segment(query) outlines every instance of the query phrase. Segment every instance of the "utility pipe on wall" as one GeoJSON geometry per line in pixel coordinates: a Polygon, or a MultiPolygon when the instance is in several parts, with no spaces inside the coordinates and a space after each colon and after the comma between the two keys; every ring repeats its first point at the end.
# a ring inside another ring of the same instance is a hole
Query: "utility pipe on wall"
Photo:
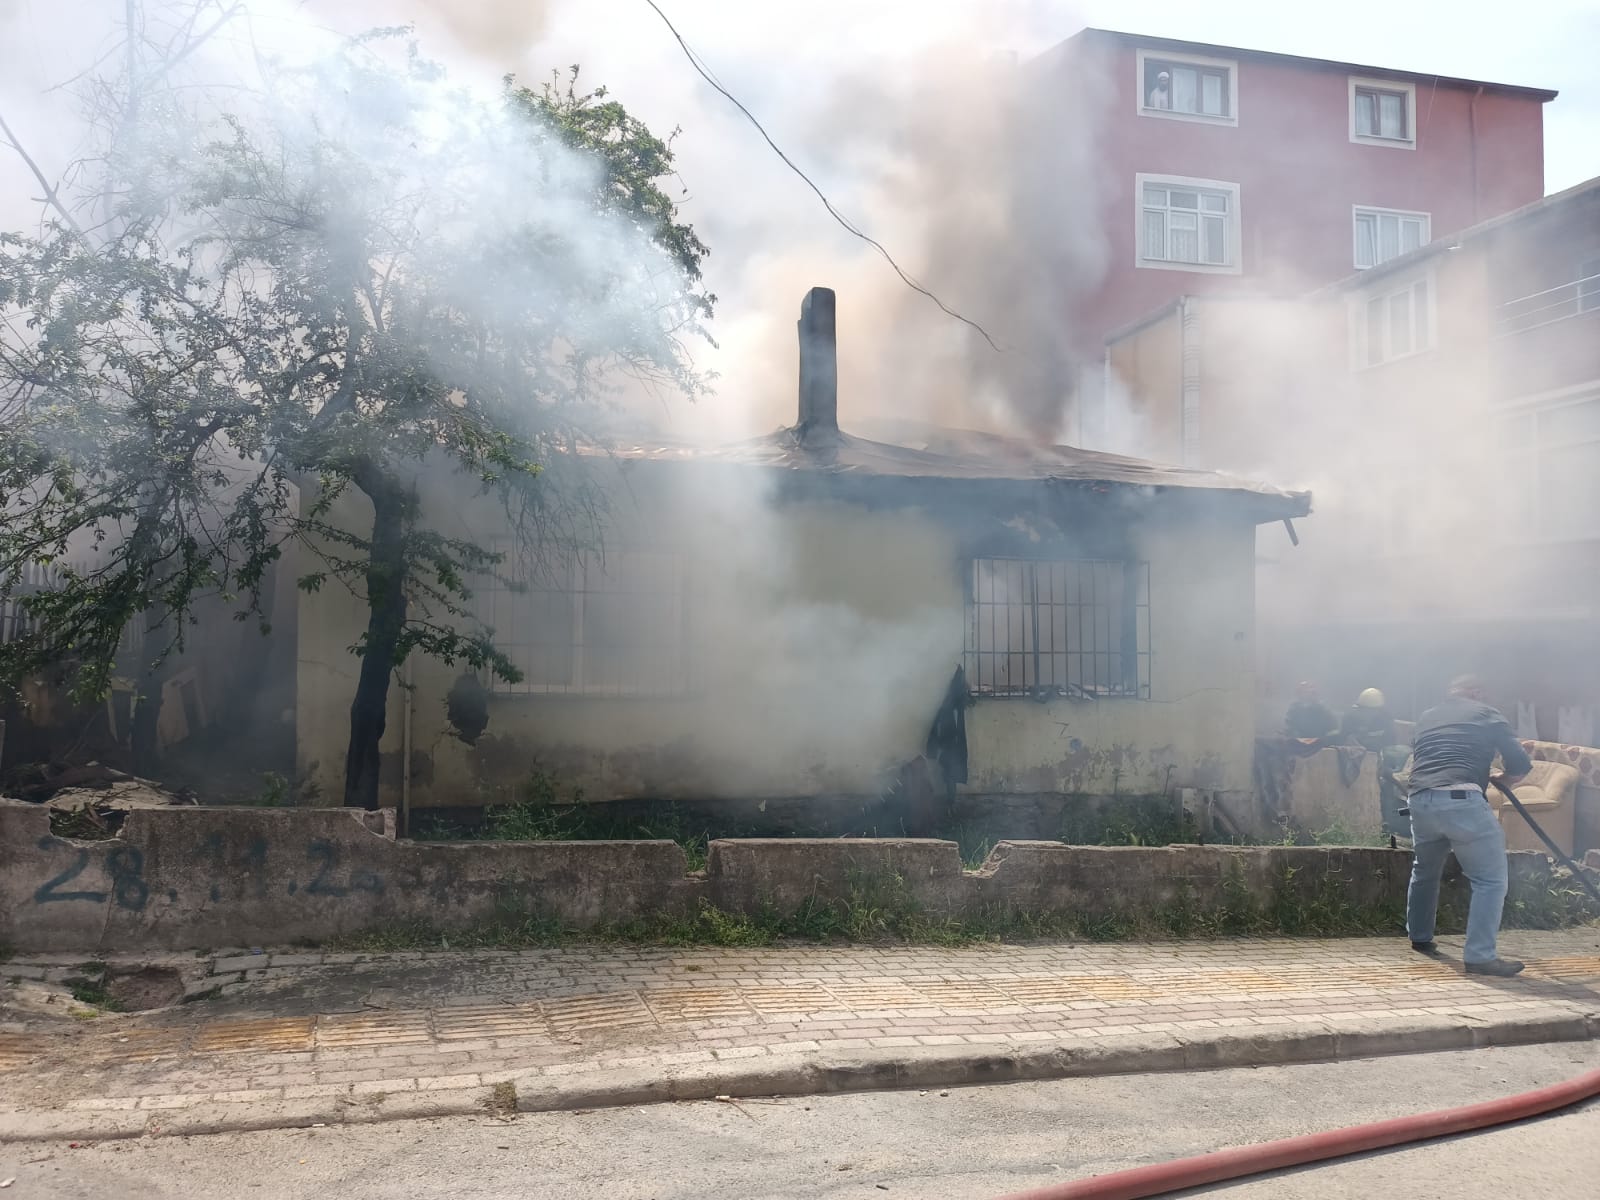
{"type": "Polygon", "coordinates": [[[1477,117],[1477,105],[1484,91],[1483,87],[1479,86],[1469,102],[1469,144],[1471,175],[1472,222],[1476,225],[1480,220],[1478,140],[1477,117]]]}
{"type": "Polygon", "coordinates": [[[406,837],[410,837],[410,823],[413,693],[413,658],[408,655],[403,667],[402,678],[402,757],[400,834],[406,837]]]}

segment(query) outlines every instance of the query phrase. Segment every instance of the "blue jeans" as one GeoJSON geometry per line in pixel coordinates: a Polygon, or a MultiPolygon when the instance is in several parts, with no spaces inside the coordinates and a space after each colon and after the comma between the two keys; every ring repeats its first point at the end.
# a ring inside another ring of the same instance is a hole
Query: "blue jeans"
{"type": "Polygon", "coordinates": [[[1409,796],[1414,857],[1407,901],[1407,931],[1414,943],[1433,940],[1441,875],[1447,854],[1453,851],[1472,887],[1463,960],[1469,964],[1496,959],[1496,938],[1508,889],[1507,849],[1504,834],[1494,812],[1480,791],[1467,789],[1465,798],[1452,798],[1450,789],[1432,788],[1409,796]]]}

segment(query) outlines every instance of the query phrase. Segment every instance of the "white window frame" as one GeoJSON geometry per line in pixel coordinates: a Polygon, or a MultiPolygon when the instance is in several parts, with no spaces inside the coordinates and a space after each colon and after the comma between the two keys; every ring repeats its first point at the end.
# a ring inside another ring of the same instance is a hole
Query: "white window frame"
{"type": "MultiPolygon", "coordinates": [[[[1385,217],[1395,217],[1402,221],[1416,220],[1421,226],[1418,248],[1427,245],[1431,238],[1431,214],[1426,212],[1399,210],[1367,205],[1353,205],[1352,212],[1353,261],[1357,270],[1366,270],[1391,260],[1380,257],[1369,263],[1362,263],[1360,259],[1360,219],[1368,216],[1378,218],[1379,222],[1385,217]]],[[[1380,240],[1374,240],[1375,251],[1381,249],[1380,240]]],[[[1395,257],[1409,252],[1402,250],[1395,257]]]]}
{"type": "Polygon", "coordinates": [[[1600,540],[1600,515],[1591,514],[1595,524],[1589,532],[1550,533],[1542,507],[1543,453],[1593,445],[1600,456],[1600,437],[1573,437],[1545,442],[1542,438],[1541,419],[1546,415],[1585,405],[1600,405],[1600,379],[1585,383],[1522,397],[1494,409],[1497,421],[1527,420],[1530,424],[1528,442],[1523,445],[1501,445],[1500,456],[1512,486],[1524,485],[1528,512],[1523,522],[1509,521],[1504,533],[1508,542],[1520,544],[1573,544],[1600,540]]]}
{"type": "Polygon", "coordinates": [[[1155,269],[1214,274],[1241,274],[1243,253],[1241,193],[1240,184],[1223,181],[1157,174],[1137,173],[1135,177],[1134,198],[1134,267],[1140,269],[1155,269]],[[1145,257],[1145,190],[1146,186],[1186,189],[1205,192],[1219,192],[1228,195],[1226,234],[1233,261],[1224,264],[1188,262],[1145,257]]]}
{"type": "Polygon", "coordinates": [[[1349,139],[1352,143],[1408,150],[1415,150],[1417,138],[1416,107],[1416,85],[1411,82],[1353,77],[1348,77],[1348,115],[1349,139]],[[1359,132],[1357,124],[1357,92],[1363,90],[1378,91],[1401,94],[1404,98],[1408,136],[1404,138],[1388,138],[1359,132]]]}
{"type": "Polygon", "coordinates": [[[1135,107],[1136,115],[1214,125],[1238,126],[1238,61],[1190,54],[1171,53],[1153,49],[1139,49],[1136,54],[1135,107]],[[1146,83],[1148,59],[1171,65],[1225,70],[1227,74],[1227,115],[1210,115],[1149,107],[1146,83]]]}
{"type": "Polygon", "coordinates": [[[1348,310],[1352,370],[1357,372],[1376,368],[1432,351],[1437,343],[1438,292],[1435,272],[1431,270],[1419,273],[1410,273],[1358,291],[1352,295],[1348,310]],[[1375,361],[1371,360],[1369,334],[1370,304],[1381,300],[1390,305],[1403,298],[1410,307],[1408,327],[1412,330],[1411,344],[1398,354],[1389,343],[1392,330],[1392,323],[1386,306],[1383,324],[1383,354],[1375,361]],[[1416,314],[1416,288],[1426,287],[1427,305],[1426,321],[1422,325],[1423,339],[1419,341],[1416,314]]]}

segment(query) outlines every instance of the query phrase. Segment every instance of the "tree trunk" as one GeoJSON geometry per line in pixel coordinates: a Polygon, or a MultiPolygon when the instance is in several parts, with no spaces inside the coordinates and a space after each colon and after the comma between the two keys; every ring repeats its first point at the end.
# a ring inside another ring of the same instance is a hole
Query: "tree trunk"
{"type": "Polygon", "coordinates": [[[367,578],[369,621],[364,642],[359,680],[351,708],[351,730],[347,754],[344,805],[372,809],[378,808],[381,757],[380,748],[386,725],[387,696],[398,646],[407,619],[405,542],[415,510],[415,498],[381,468],[368,465],[356,473],[356,482],[374,504],[374,524],[367,578]]]}
{"type": "MultiPolygon", "coordinates": [[[[136,673],[135,682],[136,689],[129,732],[131,766],[135,775],[150,779],[157,778],[161,768],[161,750],[158,733],[166,683],[175,671],[172,656],[167,654],[159,662],[142,664],[136,673]]],[[[163,626],[170,615],[165,608],[157,606],[140,615],[150,631],[163,626]]]]}
{"type": "Polygon", "coordinates": [[[143,674],[137,682],[137,690],[130,728],[131,763],[134,774],[147,779],[156,777],[161,767],[161,759],[158,730],[166,679],[170,673],[163,665],[143,674]]]}

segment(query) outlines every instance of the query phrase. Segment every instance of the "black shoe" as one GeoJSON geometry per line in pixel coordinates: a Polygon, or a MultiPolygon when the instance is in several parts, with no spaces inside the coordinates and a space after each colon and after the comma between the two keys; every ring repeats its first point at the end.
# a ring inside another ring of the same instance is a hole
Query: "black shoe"
{"type": "Polygon", "coordinates": [[[1491,960],[1465,963],[1465,973],[1504,977],[1512,977],[1523,971],[1525,964],[1521,961],[1496,958],[1491,960]]]}
{"type": "Polygon", "coordinates": [[[1416,952],[1427,955],[1433,956],[1438,954],[1438,946],[1433,940],[1421,941],[1411,941],[1411,948],[1416,952]]]}

